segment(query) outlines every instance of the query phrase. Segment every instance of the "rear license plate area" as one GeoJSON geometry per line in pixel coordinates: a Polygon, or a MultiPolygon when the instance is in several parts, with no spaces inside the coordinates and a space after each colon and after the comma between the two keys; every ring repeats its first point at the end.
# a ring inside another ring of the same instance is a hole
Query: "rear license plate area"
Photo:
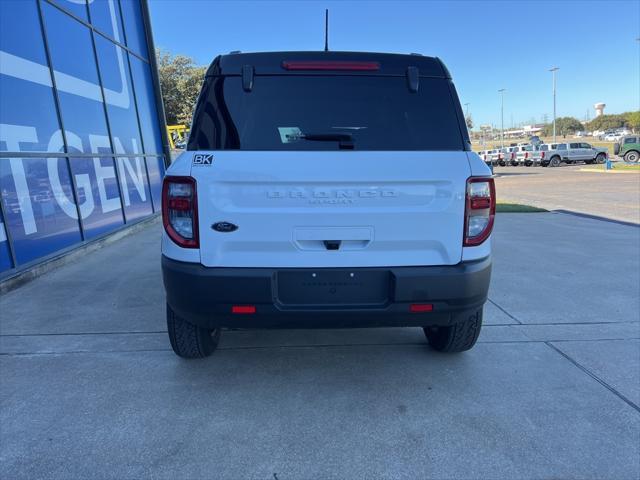
{"type": "Polygon", "coordinates": [[[381,306],[388,303],[390,295],[390,271],[378,270],[357,271],[349,270],[309,270],[280,271],[277,275],[277,298],[282,305],[291,306],[381,306]]]}

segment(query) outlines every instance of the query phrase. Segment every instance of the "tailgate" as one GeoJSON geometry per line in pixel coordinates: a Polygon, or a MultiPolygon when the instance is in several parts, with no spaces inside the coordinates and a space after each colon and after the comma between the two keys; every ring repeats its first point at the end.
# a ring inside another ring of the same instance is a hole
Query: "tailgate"
{"type": "Polygon", "coordinates": [[[347,267],[433,265],[451,265],[461,262],[466,179],[471,175],[466,152],[304,151],[227,151],[199,152],[213,154],[211,163],[192,162],[191,174],[197,181],[201,264],[206,266],[245,267],[347,267]],[[235,231],[221,232],[211,228],[216,222],[230,222],[238,227],[235,231]]]}

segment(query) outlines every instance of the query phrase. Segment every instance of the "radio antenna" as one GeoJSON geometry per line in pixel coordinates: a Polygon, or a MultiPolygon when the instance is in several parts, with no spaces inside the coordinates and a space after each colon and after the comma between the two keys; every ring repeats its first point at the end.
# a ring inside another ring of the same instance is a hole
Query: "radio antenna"
{"type": "Polygon", "coordinates": [[[328,9],[325,9],[325,44],[324,51],[328,51],[328,34],[329,16],[328,9]]]}

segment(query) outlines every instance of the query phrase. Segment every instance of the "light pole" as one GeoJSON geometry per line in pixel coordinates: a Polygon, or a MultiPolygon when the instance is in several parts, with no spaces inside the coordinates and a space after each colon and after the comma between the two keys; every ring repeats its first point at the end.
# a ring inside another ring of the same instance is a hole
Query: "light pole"
{"type": "MultiPolygon", "coordinates": [[[[639,63],[639,70],[640,68],[640,37],[639,37],[635,39],[638,43],[639,47],[639,53],[638,57],[639,63]]],[[[640,109],[640,97],[639,99],[639,111],[640,109]]]]}
{"type": "Polygon", "coordinates": [[[559,70],[559,67],[553,67],[548,71],[552,72],[553,80],[553,142],[556,143],[556,71],[559,70]]]}
{"type": "Polygon", "coordinates": [[[507,90],[503,88],[497,91],[501,94],[501,148],[504,148],[504,92],[507,90]]]}

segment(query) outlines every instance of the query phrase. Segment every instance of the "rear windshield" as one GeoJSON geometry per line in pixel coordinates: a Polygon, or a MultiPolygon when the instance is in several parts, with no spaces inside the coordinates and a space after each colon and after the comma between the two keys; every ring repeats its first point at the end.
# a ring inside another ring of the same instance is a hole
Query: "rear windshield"
{"type": "Polygon", "coordinates": [[[232,76],[207,78],[196,109],[188,146],[189,150],[334,150],[341,148],[360,150],[416,150],[447,151],[468,149],[458,117],[461,113],[458,100],[449,79],[420,77],[418,92],[410,92],[406,77],[376,76],[322,76],[282,75],[278,76],[256,76],[251,92],[244,91],[241,77],[232,76]]]}

